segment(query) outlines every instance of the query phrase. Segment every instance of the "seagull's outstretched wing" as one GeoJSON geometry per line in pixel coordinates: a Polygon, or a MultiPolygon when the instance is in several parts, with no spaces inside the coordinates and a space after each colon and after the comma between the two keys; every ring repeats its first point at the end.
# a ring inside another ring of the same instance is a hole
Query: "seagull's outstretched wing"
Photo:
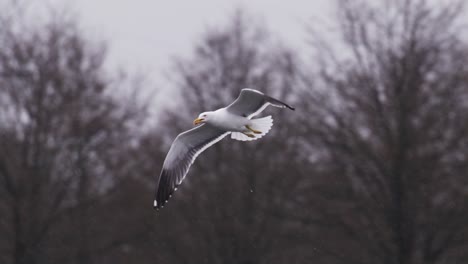
{"type": "Polygon", "coordinates": [[[154,207],[158,208],[163,207],[169,198],[176,189],[178,185],[180,185],[188,171],[191,165],[199,154],[209,147],[216,143],[226,136],[229,132],[221,130],[208,124],[203,124],[178,135],[172,144],[163,164],[163,167],[156,188],[156,196],[154,202],[154,207]]]}
{"type": "Polygon", "coordinates": [[[242,89],[240,94],[236,100],[226,108],[230,113],[250,118],[258,114],[262,111],[269,105],[282,108],[288,108],[294,111],[294,108],[290,106],[285,103],[266,95],[259,91],[252,89],[242,89]]]}

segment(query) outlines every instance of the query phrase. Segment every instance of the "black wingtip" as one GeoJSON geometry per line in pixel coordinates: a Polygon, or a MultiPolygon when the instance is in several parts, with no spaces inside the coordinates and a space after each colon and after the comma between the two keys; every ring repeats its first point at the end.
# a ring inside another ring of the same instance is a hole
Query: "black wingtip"
{"type": "Polygon", "coordinates": [[[156,198],[153,202],[153,208],[157,210],[158,212],[159,210],[159,206],[157,201],[156,198]]]}
{"type": "Polygon", "coordinates": [[[158,201],[156,198],[153,202],[153,208],[157,210],[158,211],[160,211],[158,210],[164,208],[169,201],[169,197],[170,198],[172,197],[172,193],[171,193],[166,200],[163,200],[158,202],[158,201]]]}
{"type": "Polygon", "coordinates": [[[284,105],[291,110],[295,111],[295,108],[290,106],[286,104],[284,105]]]}

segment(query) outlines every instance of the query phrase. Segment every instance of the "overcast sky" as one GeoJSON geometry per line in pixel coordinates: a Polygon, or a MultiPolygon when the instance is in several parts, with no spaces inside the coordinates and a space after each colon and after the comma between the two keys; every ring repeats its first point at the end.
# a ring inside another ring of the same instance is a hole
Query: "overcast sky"
{"type": "Polygon", "coordinates": [[[106,41],[109,46],[109,65],[120,65],[126,68],[141,70],[149,74],[159,76],[160,72],[169,68],[170,60],[174,56],[184,56],[189,55],[200,35],[210,26],[224,24],[235,9],[241,7],[270,29],[274,33],[279,35],[288,45],[299,46],[305,41],[304,24],[314,19],[325,19],[330,12],[330,0],[320,0],[208,0],[187,1],[177,0],[171,1],[155,0],[48,0],[51,5],[63,5],[77,13],[80,22],[90,36],[96,36],[106,41]]]}
{"type": "MultiPolygon", "coordinates": [[[[191,54],[192,49],[209,26],[225,25],[235,9],[240,7],[256,20],[264,24],[272,33],[276,35],[286,44],[295,48],[299,48],[306,43],[305,23],[330,23],[329,17],[333,15],[333,1],[327,0],[198,0],[194,1],[170,0],[41,0],[33,3],[39,4],[45,2],[53,6],[64,7],[77,15],[80,24],[90,36],[105,41],[108,45],[109,50],[107,66],[112,67],[121,67],[132,72],[143,72],[150,80],[150,91],[163,91],[169,87],[162,73],[170,69],[172,57],[185,57],[191,54]]],[[[434,0],[435,3],[445,2],[449,0],[434,0]]],[[[162,105],[157,101],[154,105],[162,105]]]]}

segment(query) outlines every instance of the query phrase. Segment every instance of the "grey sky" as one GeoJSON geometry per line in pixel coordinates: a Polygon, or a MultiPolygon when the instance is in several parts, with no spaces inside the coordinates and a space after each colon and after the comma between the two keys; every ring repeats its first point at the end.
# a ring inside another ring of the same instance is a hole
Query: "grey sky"
{"type": "Polygon", "coordinates": [[[65,5],[77,13],[81,23],[91,36],[95,35],[109,43],[109,64],[114,65],[120,65],[126,68],[141,70],[146,73],[155,76],[160,76],[160,72],[168,68],[171,56],[183,56],[188,55],[200,35],[207,27],[224,23],[235,8],[242,7],[262,23],[266,24],[273,33],[277,34],[289,45],[300,45],[305,41],[304,23],[312,19],[324,19],[330,12],[330,1],[324,0],[290,0],[286,1],[276,0],[203,0],[194,1],[130,0],[47,0],[54,5],[65,5]]]}
{"type": "MultiPolygon", "coordinates": [[[[332,0],[200,0],[194,1],[170,0],[42,0],[52,5],[65,6],[78,15],[79,21],[90,36],[106,41],[109,48],[108,66],[113,67],[117,66],[133,72],[140,72],[149,78],[153,87],[149,87],[149,91],[167,91],[168,85],[162,73],[170,69],[171,58],[175,56],[182,57],[189,55],[200,36],[209,26],[224,25],[234,10],[239,7],[245,10],[257,20],[265,25],[286,44],[298,49],[306,43],[305,23],[326,22],[329,17],[333,15],[332,0]]],[[[450,0],[433,0],[437,3],[450,0]]],[[[154,105],[161,106],[160,101],[156,101],[154,105]]]]}

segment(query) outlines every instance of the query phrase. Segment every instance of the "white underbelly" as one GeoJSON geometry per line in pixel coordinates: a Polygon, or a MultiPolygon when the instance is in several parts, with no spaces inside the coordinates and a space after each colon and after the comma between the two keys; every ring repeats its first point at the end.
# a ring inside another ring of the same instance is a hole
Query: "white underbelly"
{"type": "Polygon", "coordinates": [[[213,120],[212,125],[213,125],[227,131],[236,132],[245,132],[249,130],[244,126],[250,124],[250,120],[247,118],[240,116],[234,115],[226,111],[227,110],[221,111],[219,109],[219,113],[216,119],[213,120]]]}

